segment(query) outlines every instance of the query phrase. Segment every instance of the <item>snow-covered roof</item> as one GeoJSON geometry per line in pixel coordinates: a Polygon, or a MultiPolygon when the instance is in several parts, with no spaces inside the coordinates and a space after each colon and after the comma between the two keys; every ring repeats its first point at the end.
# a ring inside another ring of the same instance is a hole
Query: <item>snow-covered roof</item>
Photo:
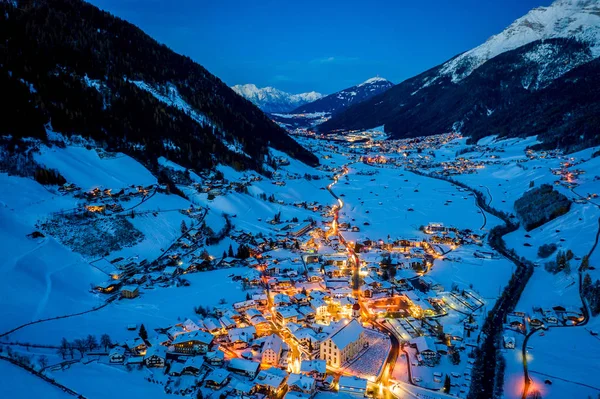
{"type": "Polygon", "coordinates": [[[182,325],[183,328],[187,331],[195,331],[200,330],[200,328],[195,322],[190,319],[186,319],[182,325]]]}
{"type": "Polygon", "coordinates": [[[203,331],[194,331],[180,334],[176,336],[172,343],[177,344],[190,341],[198,341],[204,344],[209,344],[213,341],[214,337],[212,334],[203,331]]]}
{"type": "Polygon", "coordinates": [[[340,390],[344,389],[357,390],[366,390],[368,382],[367,380],[354,376],[340,376],[339,381],[339,386],[340,390]]]}
{"type": "Polygon", "coordinates": [[[247,373],[252,373],[252,374],[256,373],[260,366],[260,363],[245,359],[241,358],[235,358],[230,361],[228,368],[231,370],[239,371],[247,373]]]}
{"type": "Polygon", "coordinates": [[[229,340],[232,342],[240,341],[245,342],[250,342],[256,333],[256,328],[252,326],[241,328],[235,328],[229,331],[228,334],[229,340]]]}
{"type": "Polygon", "coordinates": [[[212,381],[217,384],[220,385],[224,383],[225,381],[229,376],[229,372],[223,369],[220,368],[212,370],[209,375],[204,379],[207,381],[212,381]]]}
{"type": "Polygon", "coordinates": [[[436,351],[435,341],[431,337],[427,336],[420,336],[413,339],[411,343],[415,344],[419,353],[422,353],[426,351],[436,351]]]}
{"type": "Polygon", "coordinates": [[[298,312],[297,311],[294,307],[288,306],[286,307],[276,307],[276,312],[278,312],[285,319],[298,316],[298,312]]]}
{"type": "Polygon", "coordinates": [[[265,386],[268,386],[275,389],[279,388],[287,376],[287,372],[277,368],[272,367],[266,370],[261,370],[258,375],[255,379],[255,383],[265,386]]]}
{"type": "Polygon", "coordinates": [[[300,371],[306,373],[314,372],[321,373],[325,373],[326,371],[326,361],[324,360],[319,359],[316,359],[312,360],[304,360],[301,362],[300,371]]]}
{"type": "Polygon", "coordinates": [[[308,391],[314,389],[315,383],[315,379],[306,375],[302,374],[290,373],[289,377],[287,382],[288,386],[295,386],[304,391],[308,391]]]}
{"type": "Polygon", "coordinates": [[[283,340],[278,336],[274,334],[272,334],[265,338],[264,344],[262,349],[263,353],[267,350],[271,350],[278,354],[281,352],[283,344],[283,340]]]}
{"type": "Polygon", "coordinates": [[[330,335],[328,339],[330,339],[336,345],[338,349],[342,350],[349,345],[349,344],[358,340],[364,331],[364,329],[356,319],[352,319],[348,324],[344,324],[330,335]]]}
{"type": "Polygon", "coordinates": [[[151,357],[155,355],[162,358],[166,358],[166,347],[158,345],[156,345],[147,349],[144,359],[150,358],[151,357]]]}

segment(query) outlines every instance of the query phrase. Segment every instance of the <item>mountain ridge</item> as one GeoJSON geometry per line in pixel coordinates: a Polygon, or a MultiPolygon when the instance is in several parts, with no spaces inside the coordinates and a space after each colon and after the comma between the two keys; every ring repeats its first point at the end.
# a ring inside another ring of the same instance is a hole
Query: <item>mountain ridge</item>
{"type": "MultiPolygon", "coordinates": [[[[492,135],[499,131],[513,135],[530,133],[524,129],[508,128],[506,119],[500,124],[499,118],[489,118],[497,109],[510,114],[511,106],[528,106],[528,99],[541,98],[548,102],[561,102],[559,98],[536,96],[536,92],[544,90],[570,72],[598,58],[600,54],[600,7],[597,1],[580,0],[576,1],[560,0],[547,7],[536,8],[517,20],[502,32],[493,36],[484,43],[418,75],[404,81],[385,92],[335,115],[328,121],[318,127],[321,132],[370,128],[383,125],[387,133],[396,138],[438,134],[454,130],[480,135],[483,130],[492,135]],[[577,27],[577,37],[550,37],[570,32],[577,27]],[[499,38],[507,38],[503,46],[498,45],[499,38]],[[542,20],[543,15],[547,24],[531,24],[542,20]],[[482,124],[477,129],[475,123],[482,124]]],[[[574,131],[570,136],[560,140],[553,132],[542,132],[541,137],[550,147],[557,142],[574,144],[577,135],[574,131]]],[[[561,131],[568,131],[569,119],[565,117],[561,131]]],[[[553,115],[536,112],[536,117],[549,118],[553,115]]],[[[521,119],[523,125],[532,126],[535,122],[521,119]]],[[[546,113],[552,113],[551,103],[544,107],[546,113]]],[[[579,122],[585,119],[580,115],[579,122]]],[[[585,106],[579,111],[585,112],[585,106]]],[[[560,129],[557,124],[553,129],[560,129]]]]}
{"type": "Polygon", "coordinates": [[[231,87],[236,93],[250,101],[262,110],[266,112],[288,112],[299,106],[323,98],[322,94],[314,91],[296,94],[291,94],[270,86],[259,88],[254,84],[245,84],[243,85],[236,85],[231,87]]]}
{"type": "Polygon", "coordinates": [[[334,114],[343,110],[354,104],[356,104],[366,100],[391,88],[394,84],[386,79],[378,76],[365,80],[359,84],[339,91],[307,104],[305,104],[293,110],[292,113],[310,113],[325,112],[334,114]]]}
{"type": "Polygon", "coordinates": [[[26,1],[0,2],[0,39],[4,44],[4,51],[0,53],[0,81],[12,100],[5,111],[7,116],[0,125],[0,134],[15,138],[32,137],[46,140],[46,127],[50,122],[54,131],[67,135],[80,135],[94,140],[107,149],[128,153],[149,164],[162,155],[189,168],[204,169],[223,163],[239,168],[252,168],[260,170],[271,146],[309,164],[318,164],[317,158],[301,146],[254,105],[236,94],[218,78],[188,57],[175,53],[133,25],[82,1],[72,0],[40,1],[33,3],[26,1]],[[171,96],[175,101],[164,101],[171,96]]]}

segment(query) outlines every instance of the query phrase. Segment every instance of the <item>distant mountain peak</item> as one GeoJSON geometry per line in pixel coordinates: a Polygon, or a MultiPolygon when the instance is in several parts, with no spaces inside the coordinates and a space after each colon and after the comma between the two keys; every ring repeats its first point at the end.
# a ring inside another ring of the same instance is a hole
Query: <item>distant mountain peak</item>
{"type": "Polygon", "coordinates": [[[368,79],[357,86],[360,87],[366,85],[382,82],[390,82],[386,79],[378,76],[368,79]]]}
{"type": "Polygon", "coordinates": [[[377,76],[369,79],[357,85],[326,96],[308,104],[303,105],[295,109],[293,113],[316,113],[320,112],[333,113],[339,112],[350,106],[364,101],[393,87],[393,83],[382,77],[377,76]]]}
{"type": "Polygon", "coordinates": [[[245,84],[243,85],[236,85],[232,87],[235,92],[253,103],[266,112],[287,112],[299,106],[320,99],[323,95],[314,91],[297,94],[291,94],[270,86],[259,88],[254,84],[245,84]]]}

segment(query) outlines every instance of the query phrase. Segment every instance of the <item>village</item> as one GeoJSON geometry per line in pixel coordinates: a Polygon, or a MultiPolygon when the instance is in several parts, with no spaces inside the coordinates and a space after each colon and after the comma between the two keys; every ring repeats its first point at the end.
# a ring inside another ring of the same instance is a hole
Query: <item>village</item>
{"type": "MultiPolygon", "coordinates": [[[[204,248],[215,236],[203,222],[206,211],[201,207],[179,210],[190,218],[189,226],[182,224],[181,237],[152,262],[137,258],[98,259],[93,265],[105,271],[110,278],[93,288],[110,300],[135,300],[149,289],[186,285],[188,274],[228,268],[247,271],[229,276],[247,292],[245,301],[191,309],[188,319],[149,332],[139,325],[123,326],[138,333],[138,337],[114,345],[104,360],[113,365],[142,365],[152,370],[153,379],[164,385],[165,392],[184,393],[195,391],[278,397],[311,397],[320,390],[379,397],[382,382],[391,377],[395,368],[409,368],[409,384],[440,390],[446,385],[454,386],[457,394],[468,392],[471,352],[477,347],[480,313],[486,302],[475,290],[446,286],[427,275],[436,263],[452,259],[452,252],[462,246],[472,247],[474,256],[491,259],[495,255],[480,248],[485,233],[430,223],[418,229],[422,237],[350,241],[344,235],[360,233],[362,227],[339,219],[343,200],[337,196],[335,205],[296,201],[285,204],[313,212],[314,218],[303,220],[283,220],[279,214],[260,222],[272,229],[273,235],[257,235],[232,227],[224,234],[238,245],[221,256],[208,253],[204,248]],[[456,371],[450,373],[434,371],[441,361],[456,366],[456,371]]],[[[193,187],[198,191],[214,197],[242,191],[262,178],[245,176],[238,182],[230,182],[221,176],[211,176],[193,187]]],[[[86,211],[109,216],[108,210],[127,212],[119,202],[109,189],[95,190],[79,197],[87,199],[86,211]]],[[[350,171],[343,165],[338,167],[323,166],[337,183],[350,171]]],[[[282,188],[294,174],[275,173],[271,181],[282,188]]],[[[136,189],[144,199],[153,188],[136,189]]]]}
{"type": "MultiPolygon", "coordinates": [[[[125,247],[118,255],[89,253],[89,264],[107,277],[88,291],[108,306],[134,307],[147,296],[193,286],[199,277],[220,272],[246,298],[232,301],[227,291],[207,306],[199,296],[194,306],[187,301],[178,311],[185,316],[150,325],[142,320],[117,326],[128,339],[104,339],[104,345],[77,346],[70,336],[59,348],[63,361],[46,366],[51,373],[66,372],[71,362],[96,363],[140,374],[147,383],[158,385],[166,393],[200,397],[309,398],[332,393],[361,397],[467,397],[485,318],[512,272],[510,263],[486,244],[492,218],[474,204],[465,211],[451,211],[461,204],[474,203],[475,194],[461,186],[449,184],[455,179],[470,178],[486,168],[512,165],[526,171],[529,163],[553,161],[553,184],[569,190],[577,186],[577,177],[585,173],[574,159],[566,159],[558,152],[537,152],[530,150],[516,162],[502,158],[503,148],[480,144],[465,149],[456,133],[416,139],[382,140],[379,132],[366,132],[339,138],[335,145],[305,133],[298,138],[322,158],[322,167],[307,172],[276,152],[269,162],[274,168],[268,177],[253,173],[214,172],[200,175],[184,169],[164,159],[160,161],[176,184],[131,185],[127,188],[96,187],[87,191],[69,182],[59,192],[78,201],[77,208],[56,213],[38,234],[62,234],[60,220],[70,218],[84,221],[152,221],[164,214],[181,222],[173,241],[153,250],[154,256],[133,255],[125,247]],[[219,210],[231,209],[227,200],[237,197],[270,207],[257,216],[219,210]],[[173,188],[182,190],[190,201],[186,207],[151,205],[163,196],[172,197],[173,188]],[[445,181],[425,195],[422,183],[432,176],[445,181]],[[315,189],[298,197],[290,194],[308,181],[315,189]],[[483,273],[497,273],[489,281],[471,283],[471,277],[483,273]],[[420,209],[434,199],[438,204],[435,212],[420,209]],[[380,223],[394,213],[397,223],[380,223]],[[80,360],[73,356],[74,348],[80,352],[80,360]]],[[[559,301],[515,310],[504,322],[503,351],[517,351],[529,335],[551,326],[576,325],[585,321],[582,309],[559,301]]],[[[577,199],[582,203],[596,197],[593,192],[577,199]]],[[[134,234],[131,225],[124,238],[134,234]]],[[[488,186],[483,195],[493,196],[488,186]]]]}

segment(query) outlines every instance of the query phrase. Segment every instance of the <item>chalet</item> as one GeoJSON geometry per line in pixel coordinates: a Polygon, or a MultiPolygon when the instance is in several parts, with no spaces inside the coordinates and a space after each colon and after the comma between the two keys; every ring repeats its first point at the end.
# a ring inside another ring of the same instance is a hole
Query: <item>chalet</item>
{"type": "Polygon", "coordinates": [[[254,300],[247,300],[245,301],[237,302],[233,304],[233,306],[236,311],[240,311],[240,312],[248,309],[256,307],[256,301],[254,300]]]}
{"type": "Polygon", "coordinates": [[[207,352],[205,356],[207,362],[212,365],[215,366],[219,366],[223,364],[225,356],[224,357],[224,352],[220,350],[216,350],[216,351],[207,352]]]}
{"type": "Polygon", "coordinates": [[[287,372],[277,368],[272,367],[266,370],[261,370],[258,375],[254,380],[255,387],[257,391],[267,394],[270,397],[275,397],[279,396],[285,387],[285,382],[287,378],[287,372]]]}
{"type": "Polygon", "coordinates": [[[181,266],[180,269],[181,267],[182,274],[192,273],[193,272],[197,270],[198,268],[197,264],[193,263],[189,263],[189,264],[181,266]]]}
{"type": "Polygon", "coordinates": [[[372,298],[373,294],[373,290],[371,287],[363,285],[363,286],[360,287],[360,290],[363,297],[368,298],[372,298]]]}
{"type": "Polygon", "coordinates": [[[308,297],[304,294],[300,292],[293,296],[292,297],[291,299],[293,303],[301,304],[305,304],[308,303],[308,297]]]}
{"type": "Polygon", "coordinates": [[[426,336],[420,336],[412,339],[412,346],[416,348],[418,353],[422,358],[427,359],[432,359],[437,356],[436,347],[433,338],[426,336]]]}
{"type": "Polygon", "coordinates": [[[254,378],[260,368],[260,363],[245,359],[241,358],[235,358],[230,361],[228,366],[228,370],[251,378],[254,378]]]}
{"type": "Polygon", "coordinates": [[[251,341],[255,338],[256,334],[256,329],[251,326],[250,327],[240,328],[236,328],[229,330],[228,335],[229,342],[232,344],[235,349],[243,349],[248,347],[251,341]]]}
{"type": "Polygon", "coordinates": [[[110,293],[114,291],[120,286],[120,282],[115,280],[110,280],[99,284],[94,287],[96,291],[103,293],[110,293]]]}
{"type": "Polygon", "coordinates": [[[181,324],[181,327],[187,332],[197,331],[201,330],[199,325],[195,323],[195,322],[188,318],[181,324]]]}
{"type": "Polygon", "coordinates": [[[226,316],[224,316],[220,318],[219,321],[223,327],[224,328],[227,330],[229,330],[236,327],[236,323],[228,317],[226,316]]]}
{"type": "Polygon", "coordinates": [[[155,367],[162,368],[165,366],[166,356],[166,347],[156,345],[151,347],[146,351],[146,355],[144,357],[144,364],[148,367],[155,367]]]}
{"type": "Polygon", "coordinates": [[[291,300],[289,296],[285,294],[279,293],[274,296],[273,300],[273,304],[276,306],[286,306],[291,304],[291,300]]]}
{"type": "Polygon", "coordinates": [[[243,381],[237,380],[230,382],[229,387],[233,389],[234,394],[238,397],[243,398],[247,398],[251,397],[253,390],[254,386],[249,383],[243,381]]]}
{"type": "Polygon", "coordinates": [[[368,381],[364,379],[354,376],[340,376],[339,381],[339,393],[342,393],[357,397],[365,397],[367,389],[368,381]]]}
{"type": "Polygon", "coordinates": [[[128,285],[122,287],[120,292],[122,298],[126,298],[131,299],[137,297],[139,294],[139,286],[135,285],[128,285]]]}
{"type": "Polygon", "coordinates": [[[229,267],[237,265],[240,261],[239,259],[232,257],[225,257],[227,258],[223,258],[219,264],[219,266],[225,267],[229,267]]]}
{"type": "Polygon", "coordinates": [[[137,337],[136,338],[126,341],[125,345],[129,350],[131,352],[135,355],[142,355],[146,352],[147,348],[146,344],[141,338],[137,337]]]}
{"type": "Polygon", "coordinates": [[[434,290],[432,291],[440,292],[444,291],[444,287],[439,283],[433,280],[430,276],[424,276],[419,279],[421,284],[429,290],[434,290]]]}
{"type": "Polygon", "coordinates": [[[326,361],[319,359],[312,360],[302,360],[300,367],[300,372],[303,374],[308,375],[314,378],[319,381],[324,380],[326,375],[326,361]]]}
{"type": "Polygon", "coordinates": [[[226,385],[230,379],[230,373],[224,369],[218,368],[211,371],[204,380],[206,387],[208,387],[215,390],[220,389],[226,385]]]}
{"type": "Polygon", "coordinates": [[[221,324],[215,319],[211,317],[210,317],[203,319],[203,323],[205,327],[206,331],[214,335],[222,334],[223,330],[221,324]]]}
{"type": "Polygon", "coordinates": [[[295,331],[292,334],[299,343],[307,348],[315,350],[319,350],[320,341],[325,338],[326,338],[326,334],[321,333],[317,333],[317,332],[310,328],[300,328],[295,331]]]}
{"type": "Polygon", "coordinates": [[[163,271],[163,275],[168,278],[176,277],[177,276],[181,274],[181,268],[180,270],[179,266],[167,266],[163,271]]]}
{"type": "Polygon", "coordinates": [[[204,364],[204,358],[197,356],[192,356],[186,358],[185,362],[172,362],[169,369],[169,375],[173,376],[188,375],[198,375],[204,364]]]}
{"type": "Polygon", "coordinates": [[[112,270],[114,271],[110,271],[108,274],[112,280],[121,280],[123,276],[123,272],[120,270],[112,270]]]}
{"type": "Polygon", "coordinates": [[[151,343],[154,347],[154,345],[159,345],[168,346],[170,345],[172,340],[171,340],[167,334],[163,333],[158,333],[153,339],[152,337],[151,343]]]}
{"type": "Polygon", "coordinates": [[[269,264],[265,269],[265,274],[268,276],[274,276],[279,275],[280,271],[280,269],[278,265],[276,264],[269,264]]]}
{"type": "Polygon", "coordinates": [[[291,288],[292,286],[292,281],[288,278],[277,278],[275,281],[274,288],[281,290],[285,290],[291,288]]]}
{"type": "Polygon", "coordinates": [[[139,274],[134,274],[129,280],[130,283],[134,284],[138,284],[138,285],[143,283],[146,282],[147,278],[148,277],[144,274],[137,273],[139,274]]]}
{"type": "Polygon", "coordinates": [[[515,338],[511,336],[503,336],[503,338],[504,348],[509,349],[514,349],[515,347],[515,338]]]}
{"type": "Polygon", "coordinates": [[[348,259],[347,255],[343,254],[335,254],[333,255],[328,255],[324,257],[324,261],[326,265],[331,265],[339,267],[346,267],[348,259]]]}
{"type": "Polygon", "coordinates": [[[266,294],[253,294],[251,299],[255,301],[257,305],[262,306],[266,305],[268,302],[268,298],[266,294]]]}
{"type": "Polygon", "coordinates": [[[266,334],[270,331],[271,327],[271,325],[262,314],[258,314],[253,316],[249,318],[249,322],[256,330],[256,335],[258,336],[262,336],[266,334]]]}
{"type": "Polygon", "coordinates": [[[290,306],[283,307],[275,307],[275,316],[277,321],[280,325],[284,326],[288,323],[293,322],[293,323],[297,322],[298,318],[298,313],[296,309],[290,306]]]}
{"type": "Polygon", "coordinates": [[[143,357],[135,356],[134,357],[130,357],[126,358],[125,363],[127,365],[135,366],[139,366],[144,364],[144,359],[143,357]]]}
{"type": "Polygon", "coordinates": [[[174,340],[177,336],[186,332],[186,330],[183,326],[179,325],[177,325],[170,327],[166,332],[166,333],[170,340],[174,340]]]}
{"type": "Polygon", "coordinates": [[[310,395],[314,394],[316,390],[316,383],[315,379],[311,377],[304,374],[299,374],[293,373],[289,375],[287,383],[290,391],[296,392],[300,392],[305,394],[310,395]]]}
{"type": "Polygon", "coordinates": [[[125,348],[119,346],[112,348],[109,354],[109,362],[112,363],[123,363],[125,359],[125,348]]]}
{"type": "Polygon", "coordinates": [[[206,353],[214,338],[212,334],[202,331],[193,331],[186,333],[180,334],[176,336],[172,343],[175,352],[178,353],[191,354],[206,353]]]}
{"type": "Polygon", "coordinates": [[[316,311],[309,306],[300,306],[297,310],[299,315],[297,321],[298,319],[298,322],[302,321],[306,322],[310,322],[314,321],[316,315],[316,311]]]}

